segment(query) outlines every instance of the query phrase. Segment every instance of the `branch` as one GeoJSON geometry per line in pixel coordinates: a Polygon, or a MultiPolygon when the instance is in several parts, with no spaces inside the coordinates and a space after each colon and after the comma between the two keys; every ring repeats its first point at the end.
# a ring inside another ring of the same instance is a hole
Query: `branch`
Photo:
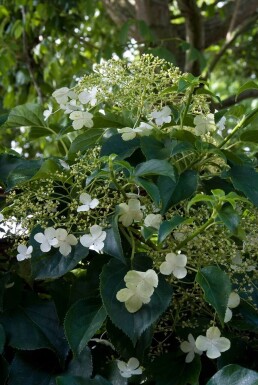
{"type": "Polygon", "coordinates": [[[31,57],[30,57],[28,44],[26,32],[26,14],[24,6],[21,6],[20,9],[21,9],[23,26],[23,50],[27,68],[28,68],[29,74],[31,79],[33,83],[38,96],[39,101],[42,105],[43,101],[43,98],[41,90],[36,80],[31,62],[31,57]]]}
{"type": "Polygon", "coordinates": [[[220,103],[215,104],[214,107],[219,110],[227,108],[239,103],[244,100],[245,100],[249,98],[258,98],[258,90],[254,90],[256,89],[252,90],[248,90],[242,93],[238,96],[237,95],[233,95],[225,99],[220,103]]]}

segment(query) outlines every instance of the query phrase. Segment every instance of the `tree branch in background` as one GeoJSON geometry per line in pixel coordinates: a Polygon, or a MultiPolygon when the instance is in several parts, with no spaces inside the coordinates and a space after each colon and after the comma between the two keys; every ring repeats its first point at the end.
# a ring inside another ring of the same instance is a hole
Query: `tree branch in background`
{"type": "Polygon", "coordinates": [[[31,79],[32,81],[38,96],[39,101],[42,105],[43,101],[43,98],[41,90],[36,80],[33,69],[31,61],[31,57],[29,53],[30,52],[29,50],[26,32],[26,14],[24,6],[21,6],[20,9],[21,9],[23,25],[23,51],[27,68],[31,79]]]}
{"type": "Polygon", "coordinates": [[[252,90],[248,90],[242,93],[238,96],[237,95],[233,95],[225,99],[220,103],[215,104],[214,107],[219,110],[230,107],[240,102],[249,98],[258,98],[258,90],[254,90],[256,89],[252,90]]]}
{"type": "MultiPolygon", "coordinates": [[[[202,15],[201,14],[200,9],[197,5],[195,0],[177,0],[178,6],[180,10],[182,15],[185,19],[185,30],[186,40],[190,45],[196,49],[201,52],[203,51],[204,43],[204,35],[202,15]]],[[[189,51],[186,57],[185,67],[185,71],[193,73],[195,75],[200,75],[200,63],[196,60],[192,60],[189,56],[189,51]]]]}

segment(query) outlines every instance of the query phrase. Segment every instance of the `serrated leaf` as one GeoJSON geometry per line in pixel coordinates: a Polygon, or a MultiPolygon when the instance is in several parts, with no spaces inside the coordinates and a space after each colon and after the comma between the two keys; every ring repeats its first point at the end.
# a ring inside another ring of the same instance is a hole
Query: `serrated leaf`
{"type": "Polygon", "coordinates": [[[175,228],[186,221],[187,221],[187,219],[183,217],[176,215],[176,216],[171,219],[172,220],[163,221],[160,226],[158,234],[158,241],[159,243],[163,242],[172,231],[175,228]]]}
{"type": "Polygon", "coordinates": [[[5,127],[11,128],[15,128],[24,126],[25,127],[42,128],[47,127],[47,126],[43,118],[43,110],[42,106],[36,104],[32,104],[28,103],[29,104],[20,105],[12,109],[9,114],[8,118],[5,124],[5,127]]]}
{"type": "Polygon", "coordinates": [[[137,177],[141,177],[151,175],[160,175],[167,176],[173,180],[175,180],[175,175],[173,166],[167,161],[166,160],[156,159],[151,159],[151,160],[138,164],[135,169],[135,176],[137,177]]]}
{"type": "Polygon", "coordinates": [[[128,141],[124,141],[122,138],[120,134],[116,135],[114,135],[107,139],[103,144],[101,149],[100,156],[108,156],[112,154],[116,154],[117,155],[117,159],[125,159],[131,156],[138,147],[139,149],[140,142],[138,138],[128,141]]]}
{"type": "Polygon", "coordinates": [[[247,90],[254,89],[258,89],[258,83],[257,85],[254,81],[250,80],[252,81],[249,81],[242,85],[238,90],[236,96],[236,100],[238,96],[243,92],[247,90]]]}
{"type": "Polygon", "coordinates": [[[214,266],[207,266],[198,271],[196,275],[196,280],[204,291],[204,298],[216,311],[220,320],[221,324],[224,325],[224,320],[227,307],[228,301],[229,296],[232,290],[232,286],[229,278],[227,274],[222,270],[218,267],[214,266]]]}
{"type": "Polygon", "coordinates": [[[224,205],[218,212],[218,216],[229,230],[233,233],[236,233],[237,230],[240,222],[240,217],[236,210],[230,205],[224,205]]]}
{"type": "Polygon", "coordinates": [[[137,177],[138,178],[135,178],[136,183],[143,187],[145,191],[146,191],[153,201],[158,208],[160,201],[160,197],[159,190],[156,184],[146,179],[137,177]]]}
{"type": "Polygon", "coordinates": [[[90,348],[86,347],[79,353],[81,354],[76,355],[69,364],[66,373],[69,375],[75,376],[79,376],[84,379],[87,379],[91,377],[93,369],[91,354],[90,348]]]}
{"type": "Polygon", "coordinates": [[[125,259],[122,246],[121,239],[118,226],[118,220],[117,215],[113,215],[112,219],[111,220],[111,227],[105,230],[106,232],[106,238],[104,243],[104,247],[103,251],[107,254],[116,258],[121,261],[125,263],[125,259]]]}
{"type": "Polygon", "coordinates": [[[228,174],[231,178],[233,184],[235,188],[243,193],[254,205],[258,207],[258,172],[255,171],[255,169],[249,166],[241,166],[236,165],[231,168],[231,169],[228,174]]]}
{"type": "Polygon", "coordinates": [[[141,149],[145,156],[147,160],[156,159],[167,159],[170,157],[171,149],[171,140],[169,139],[165,140],[159,140],[151,136],[145,136],[140,139],[141,147],[141,149]]]}
{"type": "Polygon", "coordinates": [[[258,373],[252,370],[244,368],[238,365],[231,364],[224,367],[220,370],[210,379],[206,385],[245,385],[243,384],[250,385],[258,385],[258,373]]]}
{"type": "Polygon", "coordinates": [[[74,139],[69,149],[69,155],[68,153],[69,158],[76,154],[80,151],[82,154],[84,153],[90,148],[96,145],[97,141],[98,143],[103,134],[103,129],[98,129],[94,127],[95,128],[90,128],[85,132],[74,139]]]}
{"type": "Polygon", "coordinates": [[[169,304],[172,296],[172,289],[163,277],[159,277],[159,285],[154,291],[149,304],[143,305],[141,309],[135,313],[129,313],[126,309],[123,303],[119,302],[116,298],[116,294],[120,289],[125,288],[124,277],[128,271],[127,267],[117,260],[111,260],[108,264],[104,266],[101,276],[100,283],[100,289],[103,302],[109,317],[110,317],[111,321],[129,337],[135,346],[137,341],[145,330],[151,326],[161,315],[165,311],[169,304]]]}
{"type": "Polygon", "coordinates": [[[89,298],[85,299],[82,299],[75,303],[69,310],[66,316],[64,324],[66,336],[74,354],[78,356],[96,332],[102,325],[106,317],[106,312],[99,298],[89,298]]]}

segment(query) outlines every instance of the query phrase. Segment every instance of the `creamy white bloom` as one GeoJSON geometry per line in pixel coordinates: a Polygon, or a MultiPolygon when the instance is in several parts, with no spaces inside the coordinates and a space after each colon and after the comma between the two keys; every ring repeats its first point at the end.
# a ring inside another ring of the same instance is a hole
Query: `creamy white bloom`
{"type": "Polygon", "coordinates": [[[123,361],[119,360],[117,360],[117,365],[120,372],[121,376],[125,378],[129,378],[133,375],[138,375],[142,374],[142,369],[140,368],[140,364],[137,358],[131,357],[128,361],[127,363],[123,361]]]}
{"type": "Polygon", "coordinates": [[[77,212],[83,212],[88,211],[97,207],[99,203],[99,200],[95,198],[93,199],[90,197],[92,196],[87,193],[82,193],[79,198],[82,205],[77,208],[77,212]]]}
{"type": "Polygon", "coordinates": [[[52,113],[53,107],[50,105],[48,105],[48,109],[47,109],[43,111],[44,121],[46,121],[52,113]]]}
{"type": "Polygon", "coordinates": [[[33,247],[31,246],[27,247],[26,245],[20,244],[22,245],[18,245],[17,249],[18,253],[16,257],[18,261],[22,261],[26,259],[30,259],[31,258],[31,254],[33,250],[33,247]]]}
{"type": "Polygon", "coordinates": [[[60,104],[60,108],[64,111],[64,114],[69,114],[74,111],[81,110],[82,108],[81,104],[77,104],[77,100],[73,99],[71,100],[65,104],[60,104]]]}
{"type": "Polygon", "coordinates": [[[66,256],[71,253],[72,247],[70,246],[73,246],[77,244],[78,242],[76,238],[73,234],[67,234],[69,233],[65,230],[67,229],[60,228],[56,229],[55,236],[58,241],[59,242],[52,247],[59,248],[59,252],[64,256],[66,256]]]}
{"type": "Polygon", "coordinates": [[[128,199],[128,204],[124,203],[119,204],[119,222],[123,222],[121,223],[126,227],[130,226],[134,221],[139,221],[143,218],[143,214],[141,210],[141,205],[139,200],[137,199],[128,199]]]}
{"type": "Polygon", "coordinates": [[[64,161],[65,160],[59,159],[59,162],[62,167],[66,170],[70,170],[70,168],[69,164],[64,161]]]}
{"type": "Polygon", "coordinates": [[[73,119],[72,125],[75,130],[78,130],[85,126],[85,127],[89,128],[93,127],[93,119],[92,121],[93,116],[92,114],[86,111],[73,111],[69,116],[72,121],[73,119]]]}
{"type": "Polygon", "coordinates": [[[52,96],[56,99],[57,103],[62,104],[63,104],[67,103],[70,90],[68,87],[63,87],[59,89],[58,89],[52,93],[52,96]]]}
{"type": "Polygon", "coordinates": [[[161,126],[165,123],[170,123],[171,121],[171,109],[167,106],[165,106],[159,111],[156,110],[151,113],[151,118],[154,119],[157,126],[161,126]]]}
{"type": "Polygon", "coordinates": [[[158,286],[158,277],[155,271],[150,269],[145,272],[138,271],[134,270],[129,271],[124,278],[126,288],[119,290],[116,295],[117,300],[121,302],[125,302],[125,306],[127,310],[131,313],[135,313],[141,308],[143,304],[149,303],[152,295],[154,291],[154,288],[158,286]]]}
{"type": "Polygon", "coordinates": [[[229,297],[226,311],[224,321],[225,323],[229,322],[232,318],[233,314],[231,310],[232,308],[236,308],[240,303],[240,299],[239,295],[235,292],[234,291],[230,293],[229,297]]]}
{"type": "Polygon", "coordinates": [[[119,131],[117,132],[122,134],[122,138],[124,141],[128,141],[134,139],[136,136],[136,130],[132,129],[134,128],[129,127],[125,127],[121,129],[116,130],[119,131]]]}
{"type": "Polygon", "coordinates": [[[79,101],[83,104],[87,104],[88,102],[91,106],[95,106],[97,104],[97,100],[96,96],[98,91],[97,87],[93,87],[91,90],[87,91],[85,90],[81,92],[78,96],[79,101]]]}
{"type": "Polygon", "coordinates": [[[229,350],[231,345],[230,340],[224,337],[219,337],[221,336],[221,332],[220,331],[217,327],[214,326],[209,328],[206,332],[206,337],[204,336],[198,336],[196,340],[196,348],[202,351],[206,351],[206,354],[208,358],[214,359],[220,357],[222,352],[229,350]]]}
{"type": "Polygon", "coordinates": [[[102,231],[102,227],[98,225],[93,225],[90,229],[90,234],[86,234],[80,237],[80,242],[83,246],[96,251],[98,252],[102,250],[104,247],[104,241],[106,237],[106,232],[102,231]]]}
{"type": "Polygon", "coordinates": [[[135,132],[139,134],[139,136],[148,136],[152,133],[153,127],[151,124],[143,122],[141,122],[139,126],[135,128],[135,132]]]}
{"type": "Polygon", "coordinates": [[[188,337],[188,341],[183,341],[180,345],[180,349],[185,353],[187,353],[185,360],[186,363],[190,363],[194,359],[195,353],[199,355],[203,354],[202,353],[202,351],[197,348],[195,342],[195,340],[192,334],[189,334],[188,337]]]}
{"type": "Polygon", "coordinates": [[[225,128],[226,117],[224,115],[219,121],[218,123],[217,121],[217,126],[220,131],[224,130],[225,128]]]}
{"type": "Polygon", "coordinates": [[[176,278],[181,279],[183,278],[187,275],[187,271],[185,267],[187,263],[187,259],[186,255],[182,254],[176,254],[172,252],[166,255],[166,261],[161,264],[160,267],[160,272],[165,275],[169,275],[172,273],[176,278]]]}
{"type": "Polygon", "coordinates": [[[35,234],[34,238],[37,242],[41,244],[40,247],[41,251],[44,252],[48,252],[50,251],[52,246],[56,246],[58,243],[58,241],[56,237],[56,230],[52,227],[50,227],[45,229],[44,233],[39,233],[35,234]]]}
{"type": "Polygon", "coordinates": [[[198,136],[203,135],[209,132],[216,130],[216,127],[214,118],[214,114],[211,114],[211,113],[207,115],[199,115],[195,116],[194,120],[195,128],[195,134],[198,136]]]}
{"type": "Polygon", "coordinates": [[[0,222],[4,220],[4,217],[2,213],[0,213],[0,222]]]}
{"type": "Polygon", "coordinates": [[[160,225],[162,221],[162,216],[159,214],[148,214],[144,220],[144,225],[147,227],[152,227],[156,229],[159,229],[160,225]]]}

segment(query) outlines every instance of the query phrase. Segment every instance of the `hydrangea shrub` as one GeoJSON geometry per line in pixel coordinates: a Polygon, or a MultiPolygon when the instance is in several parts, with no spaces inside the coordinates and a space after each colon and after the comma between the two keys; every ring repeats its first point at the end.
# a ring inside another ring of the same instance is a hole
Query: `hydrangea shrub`
{"type": "MultiPolygon", "coordinates": [[[[15,107],[4,124],[7,128],[27,127],[33,137],[55,138],[60,155],[30,160],[6,149],[0,153],[1,182],[7,193],[0,216],[2,234],[9,241],[7,253],[1,256],[0,295],[0,363],[2,382],[12,385],[24,384],[23,379],[28,377],[27,384],[70,385],[104,384],[215,385],[219,374],[222,384],[230,384],[230,378],[241,378],[251,384],[258,380],[257,363],[253,358],[257,352],[257,276],[256,267],[258,251],[258,178],[256,157],[246,151],[245,141],[241,139],[256,116],[257,109],[242,117],[212,111],[213,95],[202,80],[186,73],[163,60],[146,55],[131,63],[113,60],[97,66],[73,88],[63,87],[55,91],[48,110],[32,104],[15,107]],[[51,124],[56,115],[60,117],[58,126],[51,124]]],[[[253,140],[252,152],[257,148],[253,140]]]]}

